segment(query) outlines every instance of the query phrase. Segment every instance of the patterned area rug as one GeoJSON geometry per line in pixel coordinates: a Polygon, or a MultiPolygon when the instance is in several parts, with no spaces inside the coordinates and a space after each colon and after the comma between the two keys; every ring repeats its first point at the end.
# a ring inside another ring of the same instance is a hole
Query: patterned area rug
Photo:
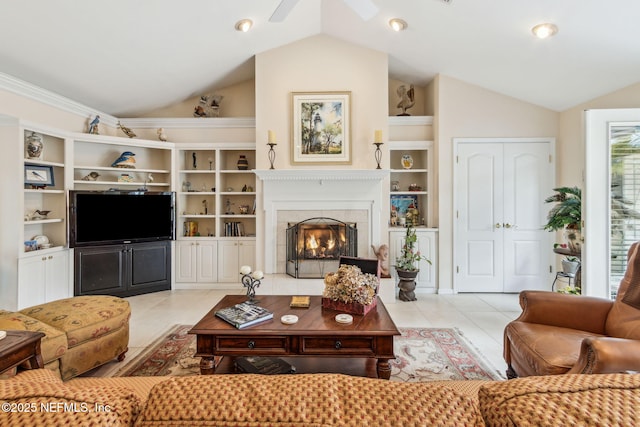
{"type": "MultiPolygon", "coordinates": [[[[396,359],[390,362],[392,369],[391,380],[410,382],[418,382],[444,380],[494,380],[503,378],[468,341],[457,329],[447,328],[426,328],[422,329],[406,328],[399,328],[403,335],[394,339],[396,359]]],[[[188,325],[176,325],[139,355],[133,359],[113,376],[159,376],[163,375],[174,376],[195,375],[199,374],[199,358],[194,358],[195,348],[195,336],[187,333],[192,327],[188,325]]]]}

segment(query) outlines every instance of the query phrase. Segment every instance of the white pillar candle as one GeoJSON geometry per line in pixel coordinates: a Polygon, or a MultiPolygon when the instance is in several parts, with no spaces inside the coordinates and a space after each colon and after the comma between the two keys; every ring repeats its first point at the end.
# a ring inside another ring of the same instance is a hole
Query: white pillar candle
{"type": "Polygon", "coordinates": [[[374,135],[374,142],[378,143],[382,143],[383,142],[382,137],[382,130],[375,130],[374,135]]]}
{"type": "Polygon", "coordinates": [[[247,265],[242,265],[240,269],[240,274],[245,275],[250,274],[252,269],[251,267],[247,265]]]}
{"type": "Polygon", "coordinates": [[[252,276],[254,279],[259,280],[263,278],[264,276],[263,272],[259,270],[257,271],[255,271],[252,276]]]}
{"type": "Polygon", "coordinates": [[[275,132],[272,130],[268,130],[268,142],[270,143],[274,143],[275,145],[276,141],[275,132]]]}

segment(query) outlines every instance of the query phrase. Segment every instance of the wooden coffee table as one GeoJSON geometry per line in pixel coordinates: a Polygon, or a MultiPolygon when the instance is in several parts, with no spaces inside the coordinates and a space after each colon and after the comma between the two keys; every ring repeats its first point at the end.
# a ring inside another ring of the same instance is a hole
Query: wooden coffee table
{"type": "MultiPolygon", "coordinates": [[[[200,368],[201,374],[213,374],[217,372],[214,360],[216,356],[249,356],[253,355],[279,357],[295,356],[310,359],[336,360],[334,358],[363,358],[376,360],[376,373],[378,378],[389,379],[391,372],[389,360],[395,358],[393,346],[394,337],[400,333],[380,300],[375,308],[365,316],[353,315],[354,321],[350,324],[336,323],[335,316],[341,312],[321,308],[321,296],[310,296],[310,308],[299,308],[293,309],[289,307],[291,296],[257,296],[259,306],[266,308],[274,313],[274,319],[243,329],[238,329],[215,316],[217,310],[246,301],[247,297],[243,295],[227,295],[188,332],[197,336],[196,357],[201,357],[200,368]],[[292,325],[283,324],[279,319],[286,314],[294,314],[299,317],[299,321],[292,325]]],[[[353,364],[351,360],[344,365],[353,364]]]]}
{"type": "Polygon", "coordinates": [[[43,368],[43,360],[41,354],[41,339],[46,335],[41,332],[37,332],[17,330],[9,330],[6,337],[0,341],[0,374],[25,362],[30,369],[34,369],[43,368]]]}

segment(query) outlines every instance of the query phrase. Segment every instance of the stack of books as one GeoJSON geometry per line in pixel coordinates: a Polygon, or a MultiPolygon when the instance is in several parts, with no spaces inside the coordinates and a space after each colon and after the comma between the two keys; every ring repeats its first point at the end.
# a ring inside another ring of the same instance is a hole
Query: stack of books
{"type": "Polygon", "coordinates": [[[257,305],[244,302],[233,306],[216,311],[215,315],[239,329],[245,328],[271,319],[273,318],[273,312],[257,305]]]}

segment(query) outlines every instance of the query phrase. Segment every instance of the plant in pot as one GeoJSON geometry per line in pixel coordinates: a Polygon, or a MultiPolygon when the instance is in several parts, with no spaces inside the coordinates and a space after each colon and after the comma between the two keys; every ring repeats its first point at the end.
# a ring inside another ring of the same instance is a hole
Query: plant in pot
{"type": "Polygon", "coordinates": [[[419,271],[417,264],[421,259],[431,264],[430,260],[424,256],[415,248],[417,241],[416,229],[409,226],[406,229],[405,238],[400,257],[396,257],[395,268],[399,278],[399,299],[403,301],[416,301],[415,292],[416,285],[415,279],[419,271]]]}
{"type": "Polygon", "coordinates": [[[545,230],[551,231],[564,230],[568,246],[574,252],[581,252],[581,189],[577,187],[561,187],[552,189],[557,193],[545,199],[545,203],[555,203],[547,216],[547,222],[544,227],[545,230]]]}

